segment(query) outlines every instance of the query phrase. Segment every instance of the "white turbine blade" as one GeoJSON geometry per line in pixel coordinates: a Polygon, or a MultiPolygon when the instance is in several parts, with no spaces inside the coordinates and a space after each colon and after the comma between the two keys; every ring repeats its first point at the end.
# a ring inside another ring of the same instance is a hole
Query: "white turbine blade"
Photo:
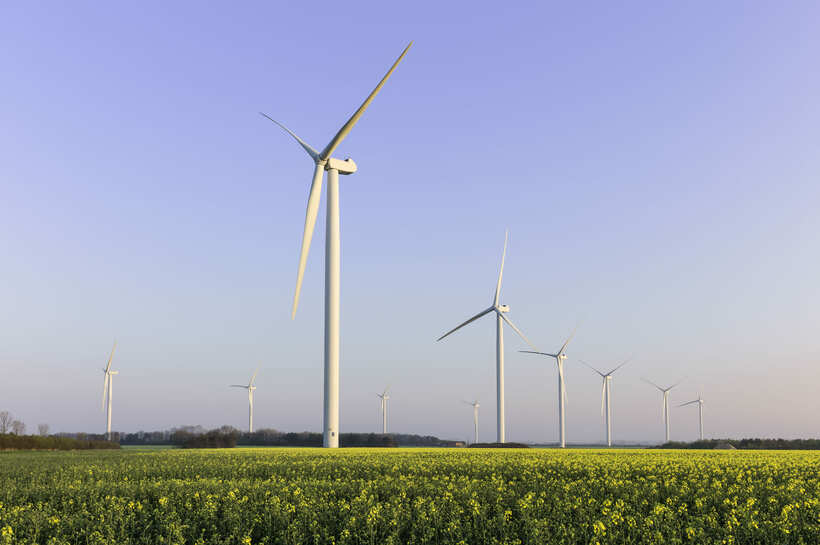
{"type": "Polygon", "coordinates": [[[525,343],[535,350],[537,349],[526,337],[507,317],[504,313],[497,312],[500,317],[525,341],[525,343]]]}
{"type": "Polygon", "coordinates": [[[497,284],[494,299],[493,305],[498,306],[499,302],[503,271],[508,240],[509,231],[507,230],[505,234],[505,239],[504,246],[497,284]]]}
{"type": "Polygon", "coordinates": [[[697,399],[695,400],[678,405],[678,407],[681,407],[694,404],[699,402],[701,400],[697,399]]]}
{"type": "Polygon", "coordinates": [[[110,356],[106,366],[105,370],[106,374],[110,369],[112,363],[113,357],[116,347],[116,341],[114,341],[114,342],[110,356]]]}
{"type": "Polygon", "coordinates": [[[629,358],[619,365],[610,371],[607,375],[611,375],[618,370],[631,361],[631,358],[629,358]]]}
{"type": "Polygon", "coordinates": [[[662,392],[666,391],[664,389],[653,382],[645,378],[642,378],[643,381],[655,387],[662,392]]]}
{"type": "Polygon", "coordinates": [[[520,353],[528,353],[542,355],[557,358],[557,355],[555,354],[546,353],[538,351],[519,350],[520,353]]]}
{"type": "Polygon", "coordinates": [[[683,378],[675,383],[671,386],[666,389],[668,391],[672,390],[674,388],[687,379],[683,378]]]}
{"type": "Polygon", "coordinates": [[[246,385],[242,385],[232,384],[233,385],[229,385],[229,387],[236,387],[249,389],[250,388],[246,385]]]}
{"type": "Polygon", "coordinates": [[[387,395],[390,389],[391,385],[388,385],[383,392],[383,395],[387,395]]]}
{"type": "Polygon", "coordinates": [[[317,218],[320,203],[321,191],[324,174],[324,165],[317,163],[315,168],[307,205],[305,222],[297,275],[297,280],[292,309],[292,319],[295,318],[296,311],[298,307],[300,293],[310,246],[317,218]]]}
{"type": "Polygon", "coordinates": [[[284,130],[294,138],[312,158],[315,162],[318,158],[320,154],[313,148],[299,137],[293,132],[281,123],[262,112],[258,112],[263,116],[276,124],[284,130]]]}
{"type": "Polygon", "coordinates": [[[260,369],[257,368],[252,376],[248,385],[249,387],[252,386],[255,379],[258,373],[258,370],[260,369]]]}
{"type": "Polygon", "coordinates": [[[328,159],[336,148],[349,133],[386,82],[412,45],[411,41],[379,83],[356,111],[333,138],[319,155],[320,160],[324,160],[328,159]]]}
{"type": "Polygon", "coordinates": [[[604,377],[602,381],[601,403],[601,414],[602,418],[604,416],[605,396],[606,381],[606,377],[604,377]]]}
{"type": "Polygon", "coordinates": [[[559,351],[558,354],[563,354],[565,349],[570,342],[573,338],[574,337],[577,330],[577,326],[576,326],[572,333],[563,345],[559,351]]]}
{"type": "Polygon", "coordinates": [[[496,309],[494,307],[490,307],[474,316],[446,333],[436,340],[439,341],[461,328],[470,323],[487,314],[491,312],[496,309]]]}
{"type": "Polygon", "coordinates": [[[579,360],[580,362],[597,373],[601,376],[603,377],[606,376],[606,375],[596,368],[592,366],[583,360],[579,360]]]}
{"type": "Polygon", "coordinates": [[[108,389],[109,379],[109,375],[106,373],[104,376],[104,387],[102,397],[102,410],[105,410],[105,402],[106,396],[108,389]]]}

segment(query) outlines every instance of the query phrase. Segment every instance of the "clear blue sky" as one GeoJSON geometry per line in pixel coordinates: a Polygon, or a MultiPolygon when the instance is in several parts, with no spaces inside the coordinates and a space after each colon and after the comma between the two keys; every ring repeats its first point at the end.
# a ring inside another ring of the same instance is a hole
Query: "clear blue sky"
{"type": "MultiPolygon", "coordinates": [[[[323,253],[324,225],[320,215],[297,319],[289,315],[312,164],[297,144],[256,113],[264,109],[317,147],[323,146],[376,83],[409,40],[416,44],[336,155],[354,157],[360,172],[342,179],[342,432],[378,429],[378,390],[391,383],[391,429],[465,439],[471,432],[471,411],[460,399],[479,397],[483,437],[495,435],[494,323],[487,317],[437,344],[435,338],[491,302],[505,228],[511,232],[503,296],[514,320],[543,350],[554,350],[578,322],[582,324],[568,352],[568,441],[600,440],[599,381],[577,358],[608,368],[634,353],[635,358],[614,381],[615,439],[661,439],[660,394],[639,380],[643,376],[664,384],[688,377],[671,401],[687,401],[703,391],[708,436],[818,436],[820,349],[818,345],[820,194],[820,39],[817,3],[740,2],[493,5],[439,2],[306,5],[293,2],[225,4],[146,2],[133,5],[79,2],[47,5],[7,4],[0,20],[0,373],[0,405],[28,423],[50,422],[53,430],[103,430],[101,370],[116,337],[114,429],[129,431],[193,424],[246,426],[246,396],[226,385],[246,380],[259,364],[255,425],[288,430],[321,429],[323,253]]],[[[553,364],[516,352],[524,347],[507,331],[508,439],[542,442],[556,439],[556,373],[553,364]]],[[[672,436],[688,440],[696,435],[696,408],[673,409],[672,436]]]]}

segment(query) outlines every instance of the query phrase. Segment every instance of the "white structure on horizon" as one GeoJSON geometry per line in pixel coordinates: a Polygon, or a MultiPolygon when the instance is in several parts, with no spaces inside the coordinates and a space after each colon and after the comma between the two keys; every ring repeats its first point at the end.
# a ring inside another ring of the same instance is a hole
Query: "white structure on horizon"
{"type": "Polygon", "coordinates": [[[104,386],[102,398],[102,410],[106,412],[106,394],[107,396],[106,436],[106,437],[110,442],[111,439],[112,398],[113,396],[113,376],[118,374],[118,371],[112,371],[111,369],[113,357],[116,346],[116,340],[114,342],[111,353],[106,366],[103,370],[104,376],[104,386]]]}
{"type": "Polygon", "coordinates": [[[602,377],[601,408],[601,416],[605,417],[606,435],[607,446],[612,447],[611,422],[611,387],[612,375],[618,370],[629,362],[628,359],[607,373],[603,373],[583,360],[579,361],[597,373],[602,377]]]}
{"type": "Polygon", "coordinates": [[[473,407],[474,425],[474,443],[479,443],[479,430],[478,419],[479,413],[478,415],[480,405],[477,400],[470,402],[465,400],[464,403],[473,407]]]}
{"type": "Polygon", "coordinates": [[[496,360],[497,366],[496,370],[497,380],[497,443],[505,443],[505,423],[504,376],[504,356],[503,333],[503,323],[506,322],[532,349],[537,350],[517,327],[504,315],[510,311],[509,306],[499,304],[505,256],[509,232],[505,236],[504,248],[495,292],[492,305],[438,338],[438,342],[457,330],[491,312],[496,312],[496,360]]]}
{"type": "Polygon", "coordinates": [[[519,351],[521,352],[541,355],[553,358],[556,362],[558,371],[558,415],[559,437],[559,444],[561,448],[565,448],[566,444],[565,439],[565,411],[566,391],[564,375],[564,362],[567,357],[565,353],[565,349],[574,336],[577,329],[576,328],[562,346],[560,350],[555,354],[536,351],[519,351]]]}
{"type": "Polygon", "coordinates": [[[683,381],[681,380],[672,385],[667,388],[663,388],[648,379],[643,378],[642,380],[658,389],[663,395],[663,401],[662,412],[665,429],[665,442],[670,442],[670,426],[669,403],[669,392],[683,381]]]}
{"type": "Polygon", "coordinates": [[[704,440],[703,425],[703,405],[704,401],[701,396],[700,391],[698,394],[698,398],[692,401],[681,404],[678,406],[681,407],[686,406],[697,403],[698,404],[699,420],[699,438],[701,441],[704,440]]]}
{"type": "Polygon", "coordinates": [[[254,392],[256,388],[253,384],[258,372],[258,368],[257,368],[247,385],[238,385],[234,384],[229,386],[232,387],[244,388],[248,390],[249,411],[249,433],[253,433],[253,398],[254,392]]]}
{"type": "Polygon", "coordinates": [[[291,317],[295,317],[309,250],[319,209],[324,170],[328,172],[325,262],[325,321],[323,441],[323,447],[338,448],[339,442],[339,362],[340,266],[339,176],[355,173],[358,167],[352,159],[339,160],[331,155],[352,129],[410,48],[412,41],[404,50],[375,88],[322,151],[317,151],[282,124],[266,115],[262,114],[290,134],[301,146],[313,160],[315,167],[308,200],[291,317]]]}
{"type": "Polygon", "coordinates": [[[388,386],[382,393],[376,394],[380,399],[380,413],[382,417],[382,434],[387,434],[387,430],[388,428],[387,424],[388,420],[387,418],[388,402],[390,398],[388,392],[390,387],[388,386]]]}

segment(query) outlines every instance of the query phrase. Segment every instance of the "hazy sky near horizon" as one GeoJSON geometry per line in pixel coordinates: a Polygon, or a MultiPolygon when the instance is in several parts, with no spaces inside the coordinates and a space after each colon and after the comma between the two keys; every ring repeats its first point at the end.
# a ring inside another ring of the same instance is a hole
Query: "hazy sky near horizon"
{"type": "MultiPolygon", "coordinates": [[[[486,317],[438,343],[434,339],[491,303],[506,227],[511,233],[501,301],[511,306],[510,318],[544,351],[556,350],[577,323],[579,332],[567,351],[567,441],[601,441],[600,379],[577,360],[608,368],[635,355],[613,382],[614,439],[652,441],[662,439],[661,395],[639,378],[668,384],[686,378],[672,394],[673,405],[704,395],[707,436],[820,437],[818,309],[820,305],[820,152],[820,6],[813,2],[493,4],[435,2],[298,4],[286,3],[70,3],[6,3],[0,23],[0,271],[0,409],[11,410],[33,430],[44,421],[55,431],[103,431],[102,369],[114,338],[119,344],[115,360],[113,428],[125,431],[162,429],[184,424],[247,426],[247,397],[227,384],[245,382],[259,365],[254,425],[292,431],[322,429],[324,195],[296,321],[289,314],[312,165],[298,144],[256,112],[269,112],[318,149],[324,146],[412,39],[415,45],[336,155],[355,158],[360,171],[341,180],[342,271],[341,431],[378,431],[378,391],[391,384],[390,430],[468,439],[473,411],[460,400],[479,398],[482,439],[495,437],[495,347],[493,318],[486,317]]],[[[526,347],[506,329],[507,435],[511,441],[555,441],[557,436],[555,363],[517,352],[526,347]]],[[[696,438],[696,407],[672,409],[673,439],[696,438]]]]}

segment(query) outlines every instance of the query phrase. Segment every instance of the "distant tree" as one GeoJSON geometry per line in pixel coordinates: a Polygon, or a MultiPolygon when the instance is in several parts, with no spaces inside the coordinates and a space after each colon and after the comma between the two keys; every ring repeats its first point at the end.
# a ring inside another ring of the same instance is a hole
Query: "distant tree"
{"type": "Polygon", "coordinates": [[[9,433],[13,416],[7,411],[0,411],[0,434],[5,434],[9,433]]]}
{"type": "Polygon", "coordinates": [[[25,434],[26,424],[19,420],[13,420],[11,423],[11,429],[13,434],[17,435],[21,435],[25,434]]]}
{"type": "Polygon", "coordinates": [[[49,425],[46,423],[40,423],[42,424],[38,424],[38,434],[41,436],[48,436],[49,434],[49,425]]]}

